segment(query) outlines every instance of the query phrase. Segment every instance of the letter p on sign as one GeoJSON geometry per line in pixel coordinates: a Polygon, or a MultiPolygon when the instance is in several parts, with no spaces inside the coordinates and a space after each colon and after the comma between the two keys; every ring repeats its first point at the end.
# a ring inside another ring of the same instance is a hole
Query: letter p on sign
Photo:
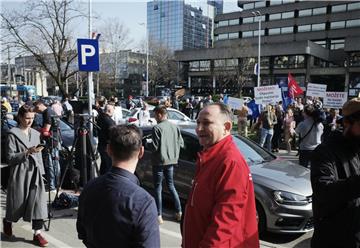
{"type": "Polygon", "coordinates": [[[78,55],[78,59],[79,71],[99,71],[99,57],[98,40],[90,39],[78,39],[77,41],[78,55]]]}

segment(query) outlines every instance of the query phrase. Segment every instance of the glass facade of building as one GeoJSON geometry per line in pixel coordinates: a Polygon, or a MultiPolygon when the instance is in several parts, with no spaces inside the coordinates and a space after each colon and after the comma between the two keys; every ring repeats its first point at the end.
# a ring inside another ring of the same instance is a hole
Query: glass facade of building
{"type": "Polygon", "coordinates": [[[164,45],[173,50],[181,50],[193,48],[200,48],[209,47],[211,43],[210,41],[211,37],[211,19],[202,14],[202,10],[191,6],[184,3],[184,1],[162,1],[152,1],[147,3],[147,25],[150,41],[164,45]]]}

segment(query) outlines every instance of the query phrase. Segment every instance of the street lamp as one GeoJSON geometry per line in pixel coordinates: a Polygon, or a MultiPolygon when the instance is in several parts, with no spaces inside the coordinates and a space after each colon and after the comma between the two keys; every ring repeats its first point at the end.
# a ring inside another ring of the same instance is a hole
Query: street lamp
{"type": "Polygon", "coordinates": [[[258,59],[257,82],[257,87],[261,86],[260,85],[260,71],[261,65],[260,61],[261,53],[261,20],[262,16],[260,11],[259,11],[252,12],[252,13],[256,19],[257,16],[259,24],[258,29],[258,59]]]}
{"type": "Polygon", "coordinates": [[[139,23],[139,25],[143,25],[145,26],[146,34],[146,81],[145,92],[145,96],[148,97],[149,93],[149,87],[148,89],[149,81],[149,40],[147,27],[147,23],[139,23]]]}

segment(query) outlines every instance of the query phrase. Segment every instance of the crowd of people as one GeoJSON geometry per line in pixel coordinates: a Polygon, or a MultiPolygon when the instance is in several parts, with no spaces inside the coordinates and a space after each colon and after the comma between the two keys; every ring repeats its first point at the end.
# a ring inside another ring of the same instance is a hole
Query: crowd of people
{"type": "MultiPolygon", "coordinates": [[[[130,95],[122,106],[116,97],[109,98],[98,97],[92,111],[97,125],[98,150],[101,157],[100,176],[86,184],[80,197],[77,224],[78,235],[87,247],[113,247],[120,243],[125,247],[160,247],[159,224],[163,224],[162,213],[162,182],[164,177],[174,202],[175,210],[174,218],[178,221],[182,220],[182,247],[259,247],[254,189],[250,170],[244,158],[231,137],[234,122],[233,113],[237,113],[237,130],[241,136],[250,136],[250,131],[257,131],[259,144],[270,151],[277,152],[284,145],[288,152],[295,148],[299,154],[299,164],[310,169],[313,194],[314,234],[311,247],[358,247],[360,243],[360,98],[355,98],[345,103],[341,111],[334,109],[324,109],[319,99],[297,99],[285,108],[282,103],[264,106],[255,119],[254,108],[245,103],[238,109],[232,110],[224,104],[222,95],[215,103],[210,95],[201,100],[191,97],[180,103],[177,96],[169,98],[153,109],[156,123],[152,128],[152,134],[144,142],[141,129],[132,125],[122,125],[122,107],[130,109],[140,107],[141,125],[148,125],[149,113],[147,103],[140,99],[136,102],[130,95]],[[179,157],[180,149],[184,144],[179,128],[168,121],[168,107],[179,108],[188,116],[197,120],[196,131],[202,150],[198,155],[195,178],[184,210],[174,184],[173,176],[179,157]],[[155,190],[154,198],[141,188],[135,173],[136,166],[144,153],[144,146],[152,152],[153,181],[155,190]]],[[[3,232],[7,237],[12,237],[12,223],[21,219],[31,222],[34,230],[33,242],[41,248],[49,244],[40,232],[47,214],[45,190],[52,191],[58,186],[60,173],[58,154],[60,146],[51,146],[55,150],[48,153],[44,152],[42,142],[50,136],[54,116],[64,116],[71,122],[75,111],[66,96],[63,102],[56,100],[50,105],[43,100],[20,102],[17,116],[18,126],[9,130],[7,153],[10,174],[7,192],[6,213],[3,223],[3,232]],[[48,174],[46,186],[43,180],[43,174],[48,174]],[[36,114],[41,116],[41,121],[36,121],[36,114]]],[[[2,98],[2,106],[10,113],[17,106],[2,98]]]]}

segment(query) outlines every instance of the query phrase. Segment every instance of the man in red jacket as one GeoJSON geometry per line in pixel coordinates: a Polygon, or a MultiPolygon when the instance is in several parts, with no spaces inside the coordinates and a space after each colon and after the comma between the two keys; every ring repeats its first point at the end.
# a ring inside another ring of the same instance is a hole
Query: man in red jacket
{"type": "Polygon", "coordinates": [[[203,147],[203,151],[198,154],[197,167],[192,189],[187,202],[183,226],[183,232],[182,247],[186,248],[205,247],[244,247],[255,248],[259,247],[259,242],[257,226],[255,200],[252,178],[247,164],[233,140],[231,135],[232,125],[232,114],[225,104],[219,103],[215,103],[207,106],[201,111],[197,120],[197,125],[196,132],[199,138],[199,142],[203,147]]]}

